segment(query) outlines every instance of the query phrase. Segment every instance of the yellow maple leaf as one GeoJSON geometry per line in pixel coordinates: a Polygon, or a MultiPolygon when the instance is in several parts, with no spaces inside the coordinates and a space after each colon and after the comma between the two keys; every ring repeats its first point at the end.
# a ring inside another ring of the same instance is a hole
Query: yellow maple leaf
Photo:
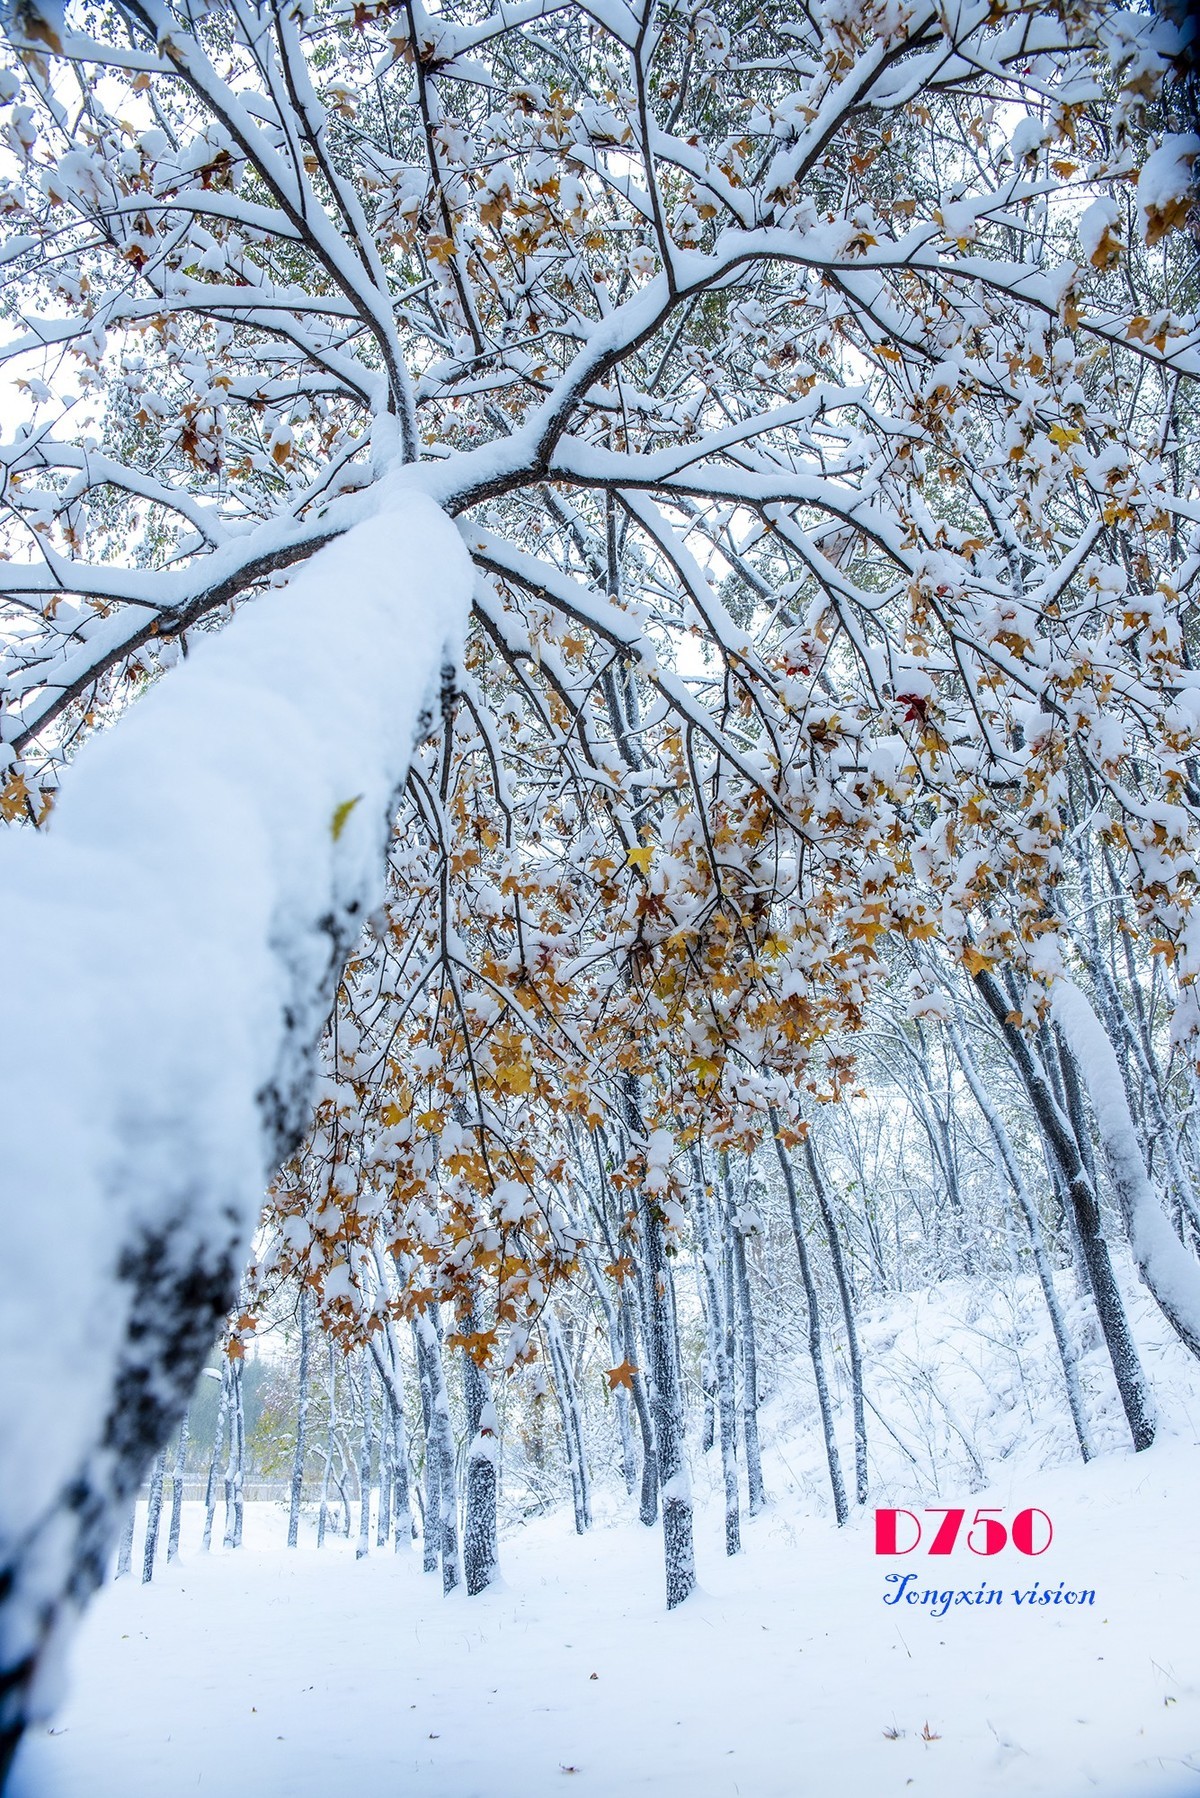
{"type": "Polygon", "coordinates": [[[21,773],[14,773],[0,791],[0,816],[9,822],[15,821],[25,809],[29,795],[26,783],[21,773]]]}
{"type": "Polygon", "coordinates": [[[498,1086],[507,1091],[518,1095],[526,1093],[531,1089],[533,1082],[533,1069],[528,1061],[522,1059],[505,1064],[497,1068],[494,1078],[498,1086]]]}
{"type": "Polygon", "coordinates": [[[645,845],[640,847],[629,850],[627,854],[627,864],[637,867],[644,875],[648,875],[654,851],[653,845],[645,845]]]}

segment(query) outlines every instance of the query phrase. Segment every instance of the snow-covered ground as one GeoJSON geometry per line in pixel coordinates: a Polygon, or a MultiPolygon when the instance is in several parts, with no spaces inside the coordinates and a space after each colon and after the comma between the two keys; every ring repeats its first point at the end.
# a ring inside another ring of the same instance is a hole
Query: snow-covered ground
{"type": "MultiPolygon", "coordinates": [[[[148,1585],[110,1582],[90,1611],[77,1645],[70,1696],[51,1728],[29,1739],[17,1767],[14,1798],[160,1798],[163,1792],[245,1792],[257,1798],[544,1798],[571,1782],[595,1798],[642,1792],[662,1798],[1075,1798],[1181,1798],[1200,1791],[1200,1407],[1194,1365],[1125,1266],[1126,1299],[1163,1414],[1158,1442],[1144,1455],[1129,1452],[1104,1348],[1068,1273],[1060,1276],[1099,1458],[1084,1468],[1074,1449],[1044,1313],[1031,1280],[945,1283],[880,1303],[864,1317],[872,1505],[835,1529],[807,1365],[779,1340],[780,1388],[763,1412],[769,1511],[743,1526],[744,1554],[723,1555],[719,1457],[695,1455],[700,1592],[673,1616],[663,1610],[660,1534],[639,1527],[612,1471],[598,1464],[597,1527],[577,1539],[567,1506],[503,1534],[503,1585],[478,1598],[445,1597],[418,1555],[375,1551],[361,1563],[339,1537],[317,1553],[311,1524],[290,1553],[280,1505],[249,1504],[242,1550],[201,1552],[202,1506],[185,1506],[182,1559],[148,1585]],[[1034,1506],[1053,1519],[1053,1544],[1034,1560],[1020,1554],[875,1557],[873,1505],[996,1507],[1005,1519],[1034,1506]],[[999,1605],[886,1605],[887,1572],[916,1572],[915,1591],[1003,1591],[999,1605]],[[1012,1594],[1038,1588],[1095,1591],[1095,1605],[1017,1605],[1012,1594]]],[[[847,1406],[839,1424],[846,1467],[853,1467],[847,1406]]]]}
{"type": "Polygon", "coordinates": [[[505,1542],[505,1585],[480,1598],[444,1597],[413,1556],[374,1553],[358,1565],[345,1544],[287,1552],[278,1507],[250,1506],[245,1549],[189,1554],[149,1585],[111,1584],[92,1608],[78,1645],[72,1695],[53,1726],[27,1743],[16,1778],[16,1798],[159,1798],[164,1791],[252,1792],[263,1798],[337,1798],[362,1791],[447,1798],[541,1798],[572,1780],[594,1795],[652,1791],[659,1798],[878,1798],[905,1793],[971,1798],[992,1794],[1180,1798],[1200,1783],[1200,1575],[1196,1523],[1200,1448],[1178,1435],[1140,1456],[1111,1453],[1095,1464],[1014,1477],[971,1496],[970,1505],[1040,1506],[1054,1518],[1055,1542],[1035,1563],[1007,1551],[989,1562],[965,1552],[920,1567],[922,1587],[977,1589],[982,1577],[1006,1590],[1001,1607],[955,1607],[939,1620],[924,1607],[884,1606],[884,1566],[874,1555],[869,1515],[843,1532],[781,1500],[746,1530],[747,1552],[731,1562],[721,1554],[716,1511],[706,1508],[699,1531],[703,1590],[674,1616],[661,1608],[658,1534],[620,1520],[577,1540],[563,1512],[538,1520],[505,1542]],[[1011,1587],[1095,1588],[1095,1608],[1016,1607],[1011,1587]]]}

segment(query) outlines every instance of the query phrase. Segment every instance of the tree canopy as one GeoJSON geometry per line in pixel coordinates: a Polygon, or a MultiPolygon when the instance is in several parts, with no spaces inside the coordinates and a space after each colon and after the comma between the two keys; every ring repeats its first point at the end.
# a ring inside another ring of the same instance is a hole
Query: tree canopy
{"type": "MultiPolygon", "coordinates": [[[[989,1027],[1040,1132],[1097,1298],[1134,1440],[1149,1440],[1152,1406],[1116,1313],[1098,1198],[1111,1192],[1139,1269],[1178,1334],[1200,1349],[1197,1219],[1186,1142],[1156,1167],[1147,1137],[1194,1105],[1200,1048],[1200,916],[1192,911],[1200,840],[1196,388],[1200,351],[1191,213],[1197,140],[1176,110],[1181,31],[1154,13],[1091,0],[838,0],[785,12],[688,0],[451,0],[230,0],[224,5],[21,1],[1,79],[4,359],[20,396],[3,441],[0,808],[18,836],[54,838],[97,735],[132,746],[111,803],[195,820],[229,804],[203,853],[220,861],[243,794],[295,835],[260,933],[292,984],[262,1001],[287,1049],[287,1079],[247,1074],[271,1196],[234,1348],[260,1294],[297,1281],[347,1349],[411,1318],[436,1359],[435,1308],[454,1306],[450,1342],[479,1370],[472,1439],[486,1433],[487,1379],[539,1354],[555,1288],[588,1277],[612,1320],[616,1384],[653,1410],[672,1603],[690,1588],[690,1527],[670,1265],[730,1163],[767,1145],[789,1176],[817,1113],[857,1087],[877,1022],[893,1047],[989,1027]],[[175,686],[195,696],[187,749],[161,765],[152,726],[135,748],[137,713],[169,723],[175,686]],[[303,753],[274,725],[276,700],[306,714],[303,753]],[[332,863],[332,900],[304,881],[305,856],[332,863]],[[442,592],[465,587],[474,565],[466,638],[442,592]],[[1099,1174],[1084,1122],[1091,1102],[1108,1156],[1099,1174]],[[265,686],[236,695],[242,644],[265,686]],[[197,684],[223,644],[226,687],[197,684]],[[644,1342],[625,1331],[633,1285],[644,1342]]],[[[261,1187],[241,1168],[247,1197],[196,1253],[211,1273],[203,1322],[104,1487],[98,1543],[178,1410],[247,1247],[261,1187]]],[[[192,919],[164,907],[161,957],[186,960],[192,919]]],[[[58,945],[34,927],[28,954],[54,974],[58,945]]],[[[179,1194],[152,1226],[161,1240],[193,1203],[179,1194]]],[[[240,887],[213,889],[219,936],[240,887]]],[[[125,1275],[134,1334],[148,1288],[125,1275]]],[[[1024,1179],[999,1117],[1001,1163],[1024,1179]]]]}

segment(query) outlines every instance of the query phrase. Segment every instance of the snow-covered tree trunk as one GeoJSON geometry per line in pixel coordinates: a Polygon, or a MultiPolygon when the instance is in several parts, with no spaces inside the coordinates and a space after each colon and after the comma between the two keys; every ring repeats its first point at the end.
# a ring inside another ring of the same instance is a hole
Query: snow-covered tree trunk
{"type": "Polygon", "coordinates": [[[206,1482],[205,1503],[205,1517],[202,1544],[205,1550],[210,1549],[214,1524],[217,1499],[218,1480],[217,1469],[228,1425],[231,1390],[231,1366],[228,1360],[223,1360],[220,1376],[220,1395],[206,1482]]]}
{"type": "Polygon", "coordinates": [[[948,1031],[965,1077],[995,1144],[997,1155],[1028,1229],[1035,1268],[1048,1312],[1063,1374],[1069,1409],[1082,1459],[1086,1462],[1093,1453],[1079,1378],[1078,1362],[1058,1296],[1037,1210],[1029,1193],[1009,1134],[982,1082],[974,1056],[960,1029],[951,1023],[948,1031]]]}
{"type": "Polygon", "coordinates": [[[154,1459],[148,1498],[147,1521],[144,1545],[142,1573],[142,1583],[151,1583],[157,1551],[161,1518],[167,1449],[163,1448],[154,1459]]]}
{"type": "Polygon", "coordinates": [[[848,1505],[834,1425],[832,1404],[824,1356],[818,1298],[804,1231],[804,1226],[794,1174],[789,1156],[777,1135],[775,1145],[784,1183],[807,1306],[809,1351],[817,1394],[836,1518],[840,1527],[848,1519],[848,1505]]]}
{"type": "Polygon", "coordinates": [[[802,1147],[809,1178],[822,1220],[838,1290],[847,1340],[847,1350],[850,1368],[855,1441],[855,1482],[857,1503],[865,1505],[868,1495],[867,1447],[862,1361],[855,1311],[854,1296],[838,1227],[822,1172],[816,1158],[810,1131],[805,1137],[802,1147]]]}
{"type": "MultiPolygon", "coordinates": [[[[646,1294],[646,1339],[653,1387],[652,1402],[662,1516],[667,1608],[676,1608],[695,1588],[692,1487],[686,1452],[685,1419],[675,1328],[671,1261],[668,1255],[664,1215],[656,1197],[642,1185],[637,1194],[637,1216],[646,1294]]],[[[622,1090],[627,1125],[636,1139],[647,1141],[635,1076],[625,1075],[622,1090]]]]}
{"type": "Polygon", "coordinates": [[[434,1435],[432,1416],[432,1387],[429,1369],[429,1356],[415,1317],[412,1326],[421,1407],[424,1442],[423,1485],[418,1487],[418,1500],[421,1514],[423,1570],[426,1574],[436,1572],[439,1565],[439,1518],[441,1499],[440,1450],[434,1435]]]}
{"type": "Polygon", "coordinates": [[[408,1549],[412,1546],[413,1532],[409,1470],[409,1453],[399,1350],[391,1319],[385,1316],[382,1347],[375,1336],[371,1337],[369,1346],[384,1390],[387,1405],[392,1512],[395,1550],[408,1549]]]}
{"type": "MultiPolygon", "coordinates": [[[[469,1352],[463,1352],[463,1378],[468,1439],[463,1546],[464,1577],[468,1593],[474,1595],[486,1589],[498,1573],[498,1543],[497,1520],[499,1426],[487,1374],[469,1352]]],[[[477,1332],[481,1326],[476,1308],[469,1320],[469,1328],[477,1332]]]]}
{"type": "Polygon", "coordinates": [[[1062,1173],[1105,1343],[1134,1445],[1139,1450],[1149,1447],[1155,1434],[1155,1412],[1102,1231],[1098,1197],[1080,1137],[1059,1102],[1046,1067],[1012,1020],[1009,1000],[993,976],[984,970],[975,976],[977,987],[999,1027],[1023,1082],[1038,1124],[1062,1173]]]}
{"type": "Polygon", "coordinates": [[[726,1152],[722,1157],[722,1172],[726,1203],[728,1238],[741,1348],[742,1380],[742,1424],[746,1455],[749,1516],[754,1517],[761,1512],[766,1502],[758,1424],[758,1379],[757,1346],[746,1246],[745,1220],[735,1199],[728,1157],[726,1152]]]}
{"type": "Polygon", "coordinates": [[[652,1527],[657,1520],[658,1504],[658,1461],[651,1408],[647,1392],[647,1385],[638,1360],[638,1343],[634,1300],[628,1290],[628,1283],[623,1281],[618,1294],[618,1306],[625,1362],[635,1370],[631,1376],[630,1383],[642,1446],[642,1461],[639,1494],[639,1520],[646,1527],[652,1527]]]}
{"type": "Polygon", "coordinates": [[[243,1494],[245,1459],[244,1399],[244,1363],[238,1358],[231,1364],[231,1395],[229,1449],[224,1481],[225,1524],[223,1546],[231,1550],[241,1545],[243,1513],[243,1494]]]}
{"type": "Polygon", "coordinates": [[[1116,1198],[1139,1273],[1173,1329],[1192,1354],[1200,1357],[1200,1265],[1179,1241],[1161,1207],[1147,1173],[1113,1046],[1080,988],[1062,978],[1053,986],[1053,1016],[1088,1091],[1116,1198]]]}
{"type": "Polygon", "coordinates": [[[288,1547],[297,1548],[308,1440],[308,1423],[311,1331],[310,1316],[311,1301],[308,1288],[301,1285],[298,1308],[300,1333],[298,1381],[297,1435],[293,1459],[289,1500],[288,1547]]]}
{"type": "Polygon", "coordinates": [[[115,1577],[120,1579],[130,1576],[132,1567],[132,1554],[136,1520],[136,1500],[129,1508],[125,1523],[120,1534],[115,1577]]]}
{"type": "Polygon", "coordinates": [[[333,1462],[336,1434],[336,1369],[334,1344],[330,1341],[328,1345],[327,1395],[328,1413],[325,1450],[318,1506],[317,1547],[323,1547],[328,1524],[329,1506],[329,1490],[333,1462]]]}
{"type": "Polygon", "coordinates": [[[455,1454],[441,1337],[428,1308],[420,1311],[414,1321],[419,1353],[423,1356],[429,1397],[426,1437],[426,1457],[432,1468],[432,1480],[426,1489],[426,1537],[432,1536],[441,1565],[444,1591],[450,1592],[459,1585],[459,1554],[455,1454]]]}
{"type": "Polygon", "coordinates": [[[370,1544],[372,1465],[374,1448],[373,1409],[369,1357],[363,1349],[358,1356],[360,1417],[359,1456],[358,1471],[360,1520],[355,1559],[363,1559],[369,1554],[370,1544]]]}
{"type": "Polygon", "coordinates": [[[727,1556],[737,1554],[741,1549],[735,1395],[732,1358],[730,1352],[731,1331],[727,1329],[724,1300],[718,1275],[718,1255],[709,1196],[702,1166],[697,1157],[694,1194],[694,1215],[700,1238],[700,1263],[706,1289],[709,1326],[709,1351],[714,1362],[724,1494],[724,1536],[727,1556]]]}
{"type": "Polygon", "coordinates": [[[571,1483],[576,1532],[583,1535],[591,1525],[590,1480],[583,1440],[577,1388],[557,1317],[550,1310],[546,1319],[546,1337],[554,1378],[554,1385],[559,1407],[563,1438],[571,1483]]]}
{"type": "Polygon", "coordinates": [[[228,1549],[236,1547],[236,1511],[235,1488],[238,1475],[240,1444],[239,1415],[242,1399],[241,1362],[230,1362],[229,1375],[230,1398],[225,1465],[223,1479],[224,1523],[223,1546],[228,1549]]]}
{"type": "MultiPolygon", "coordinates": [[[[610,1298],[594,1255],[585,1248],[581,1250],[581,1258],[589,1276],[593,1293],[603,1312],[607,1327],[610,1353],[615,1367],[624,1359],[619,1311],[610,1298]]],[[[637,1484],[637,1467],[630,1412],[630,1393],[624,1384],[618,1384],[613,1391],[621,1448],[621,1470],[627,1491],[631,1496],[637,1484]]]]}
{"type": "Polygon", "coordinates": [[[55,957],[28,959],[6,986],[6,1019],[24,1054],[7,1076],[14,1125],[0,1143],[4,1189],[40,1198],[8,1209],[0,1327],[0,1434],[7,1468],[34,1472],[0,1480],[0,1766],[10,1758],[28,1719],[54,1702],[51,1649],[100,1578],[118,1522],[150,1458],[177,1422],[232,1296],[269,1175],[297,1142],[307,1114],[316,1050],[344,960],[381,892],[385,849],[394,800],[444,668],[456,652],[474,579],[459,534],[433,502],[387,483],[377,509],[303,565],[286,590],[254,601],[77,756],[50,831],[10,833],[0,848],[0,883],[9,929],[32,940],[54,919],[55,957]],[[45,1069],[71,1097],[69,1128],[47,1124],[45,1069]],[[42,1328],[37,1306],[51,1280],[62,1305],[55,1330],[42,1328]],[[52,1404],[60,1425],[48,1434],[39,1421],[52,1404]],[[62,1227],[44,1230],[47,1206],[62,1227]]]}
{"type": "Polygon", "coordinates": [[[385,1387],[382,1394],[378,1456],[379,1488],[376,1527],[376,1548],[386,1548],[391,1532],[391,1512],[392,1498],[394,1438],[390,1423],[390,1406],[385,1387]]]}
{"type": "Polygon", "coordinates": [[[172,1500],[168,1539],[168,1564],[177,1558],[180,1544],[183,1500],[190,1429],[189,1429],[190,1415],[186,1409],[180,1423],[172,1476],[172,1500]]]}

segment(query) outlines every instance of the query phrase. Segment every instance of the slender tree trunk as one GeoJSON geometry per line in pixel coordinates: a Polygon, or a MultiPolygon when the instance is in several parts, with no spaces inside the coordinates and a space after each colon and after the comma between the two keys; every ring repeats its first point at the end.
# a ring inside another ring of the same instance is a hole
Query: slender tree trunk
{"type": "Polygon", "coordinates": [[[120,1579],[131,1575],[133,1542],[135,1530],[137,1501],[136,1497],[129,1509],[126,1521],[120,1536],[115,1577],[120,1579]]]}
{"type": "Polygon", "coordinates": [[[1178,1237],[1160,1206],[1159,1196],[1148,1175],[1113,1047],[1083,992],[1074,984],[1061,979],[1056,985],[1052,1003],[1069,1112],[1077,1137],[1088,1129],[1080,1078],[1086,1081],[1112,1187],[1139,1275],[1181,1343],[1200,1359],[1200,1267],[1178,1237]]]}
{"type": "Polygon", "coordinates": [[[432,1517],[427,1512],[427,1525],[436,1519],[444,1591],[448,1593],[459,1585],[459,1556],[455,1462],[449,1398],[445,1377],[441,1337],[427,1307],[417,1315],[418,1340],[425,1356],[429,1380],[430,1407],[427,1458],[432,1447],[436,1471],[437,1497],[432,1517]]]}
{"type": "MultiPolygon", "coordinates": [[[[497,1513],[499,1428],[486,1370],[467,1351],[463,1353],[463,1377],[469,1447],[467,1465],[463,1552],[465,1581],[469,1595],[481,1593],[495,1578],[498,1571],[497,1513]]],[[[470,1330],[477,1333],[481,1327],[477,1299],[467,1322],[470,1330]]]]}
{"type": "Polygon", "coordinates": [[[698,1156],[693,1163],[695,1186],[695,1217],[700,1236],[701,1251],[700,1260],[708,1301],[711,1352],[714,1360],[719,1422],[725,1516],[725,1546],[727,1555],[737,1554],[741,1549],[735,1396],[730,1339],[718,1270],[719,1262],[712,1217],[715,1201],[705,1180],[703,1165],[698,1156]]]}
{"type": "Polygon", "coordinates": [[[415,1319],[412,1325],[417,1366],[424,1440],[424,1485],[421,1497],[423,1572],[435,1573],[439,1566],[439,1534],[438,1521],[441,1499],[440,1453],[434,1438],[432,1415],[432,1389],[429,1371],[429,1357],[415,1319]]]}
{"type": "Polygon", "coordinates": [[[230,1549],[240,1546],[242,1529],[242,1493],[244,1473],[244,1421],[242,1361],[238,1359],[231,1362],[231,1401],[229,1451],[224,1481],[225,1513],[224,1547],[230,1549]]]}
{"type": "MultiPolygon", "coordinates": [[[[687,1599],[695,1587],[692,1490],[686,1456],[683,1396],[678,1374],[679,1365],[673,1333],[672,1277],[663,1213],[643,1186],[638,1192],[638,1219],[647,1281],[648,1319],[647,1339],[653,1387],[654,1420],[662,1507],[667,1606],[671,1610],[687,1599]]],[[[634,1077],[628,1076],[624,1092],[627,1120],[638,1141],[647,1140],[634,1077]]]]}
{"type": "Polygon", "coordinates": [[[299,1298],[300,1351],[299,1355],[297,1432],[291,1479],[287,1544],[291,1548],[297,1548],[308,1442],[309,1375],[310,1365],[310,1314],[311,1300],[308,1286],[301,1284],[299,1298]]]}
{"type": "Polygon", "coordinates": [[[790,1159],[778,1135],[774,1139],[786,1191],[808,1312],[809,1353],[812,1363],[837,1523],[842,1526],[848,1518],[848,1505],[836,1437],[823,1351],[818,1299],[809,1258],[798,1194],[790,1159]]]}
{"type": "Polygon", "coordinates": [[[409,1475],[409,1453],[401,1376],[399,1345],[390,1319],[385,1319],[383,1347],[372,1336],[370,1346],[386,1397],[390,1443],[390,1479],[395,1551],[411,1548],[414,1530],[409,1475]]]}
{"type": "Polygon", "coordinates": [[[332,1469],[336,1431],[336,1369],[334,1345],[331,1340],[328,1345],[328,1373],[327,1380],[328,1402],[328,1417],[325,1458],[323,1465],[319,1501],[317,1543],[318,1548],[323,1547],[328,1524],[329,1504],[329,1488],[332,1469]]]}
{"type": "Polygon", "coordinates": [[[839,1232],[825,1181],[816,1158],[810,1135],[806,1134],[802,1145],[807,1170],[829,1248],[847,1337],[847,1352],[850,1365],[855,1444],[855,1473],[856,1501],[865,1505],[868,1495],[867,1445],[862,1364],[856,1319],[854,1298],[839,1232]]]}
{"type": "Polygon", "coordinates": [[[752,1518],[762,1511],[766,1503],[758,1425],[758,1380],[757,1347],[746,1248],[746,1233],[742,1227],[741,1210],[735,1202],[727,1152],[722,1157],[722,1173],[728,1221],[729,1242],[742,1348],[742,1423],[746,1454],[749,1514],[752,1518]]]}
{"type": "Polygon", "coordinates": [[[1053,1332],[1063,1374],[1069,1409],[1082,1459],[1088,1461],[1093,1453],[1078,1374],[1078,1363],[1058,1297],[1037,1211],[1028,1191],[1013,1146],[1003,1122],[984,1087],[973,1055],[958,1026],[950,1025],[950,1037],[966,1079],[995,1144],[997,1154],[1029,1232],[1032,1255],[1053,1332]]]}
{"type": "Polygon", "coordinates": [[[359,1351],[360,1439],[359,1470],[359,1489],[360,1521],[355,1560],[364,1558],[369,1554],[370,1542],[373,1441],[373,1410],[369,1359],[365,1349],[359,1351]]]}
{"type": "MultiPolygon", "coordinates": [[[[622,1475],[628,1492],[631,1496],[637,1486],[637,1469],[630,1411],[630,1394],[624,1385],[617,1385],[613,1395],[617,1416],[622,1458],[622,1475]]],[[[593,1290],[604,1313],[609,1337],[610,1353],[615,1367],[625,1358],[618,1309],[609,1298],[602,1275],[596,1266],[594,1257],[585,1250],[582,1257],[588,1272],[593,1290]]]]}
{"type": "Polygon", "coordinates": [[[591,1524],[589,1478],[583,1443],[576,1385],[558,1321],[551,1310],[546,1314],[546,1338],[551,1362],[572,1491],[576,1532],[583,1535],[591,1524]]]}
{"type": "Polygon", "coordinates": [[[642,1459],[639,1500],[639,1521],[646,1527],[653,1527],[657,1520],[658,1508],[658,1462],[651,1409],[644,1374],[640,1366],[634,1304],[623,1283],[619,1289],[618,1308],[621,1324],[625,1361],[636,1370],[631,1377],[630,1386],[642,1444],[642,1459]]]}
{"type": "Polygon", "coordinates": [[[379,1486],[376,1531],[376,1547],[381,1549],[387,1546],[391,1530],[391,1515],[393,1460],[393,1434],[390,1424],[390,1410],[386,1388],[382,1389],[378,1454],[379,1486]]]}
{"type": "Polygon", "coordinates": [[[189,1441],[190,1412],[185,1410],[180,1425],[172,1476],[172,1498],[168,1540],[168,1564],[176,1559],[179,1551],[187,1453],[189,1441]]]}
{"type": "Polygon", "coordinates": [[[210,1550],[217,1500],[217,1469],[227,1428],[231,1380],[231,1366],[227,1359],[222,1358],[221,1387],[213,1443],[206,1484],[205,1521],[203,1536],[203,1549],[210,1550]]]}
{"type": "Polygon", "coordinates": [[[148,1583],[152,1581],[160,1527],[166,1459],[166,1449],[162,1448],[153,1462],[150,1486],[142,1574],[142,1583],[148,1583]]]}
{"type": "Polygon", "coordinates": [[[975,976],[976,983],[1010,1050],[1041,1129],[1059,1163],[1076,1223],[1103,1336],[1135,1449],[1146,1449],[1155,1438],[1154,1410],[1102,1232],[1099,1205],[1078,1136],[1055,1095],[1048,1074],[1021,1031],[1010,1021],[1010,1003],[994,977],[985,970],[975,976]]]}

